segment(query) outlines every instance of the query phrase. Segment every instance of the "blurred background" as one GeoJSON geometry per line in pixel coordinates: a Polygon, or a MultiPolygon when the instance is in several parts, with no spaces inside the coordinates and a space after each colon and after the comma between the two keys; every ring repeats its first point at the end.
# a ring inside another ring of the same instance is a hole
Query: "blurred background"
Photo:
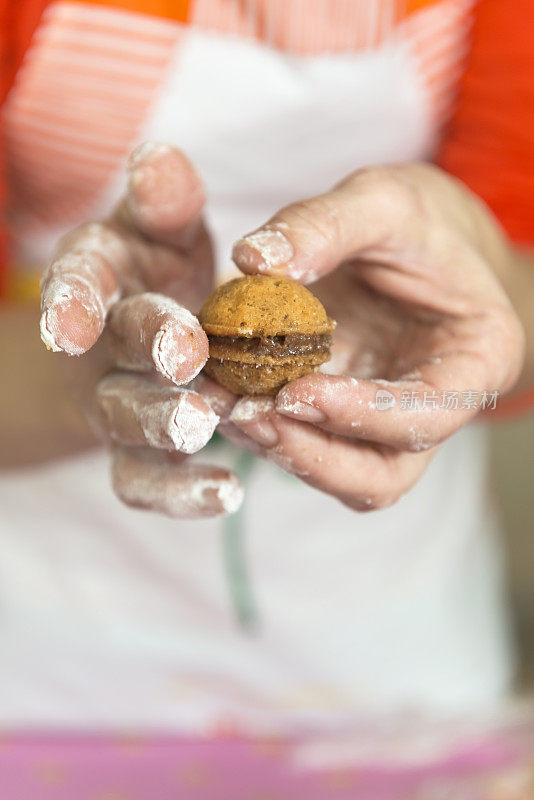
{"type": "Polygon", "coordinates": [[[531,415],[520,420],[493,425],[491,436],[492,448],[492,465],[496,490],[501,502],[501,510],[506,538],[506,545],[509,564],[510,586],[522,658],[519,680],[521,686],[534,687],[534,539],[534,441],[534,417],[531,415]]]}

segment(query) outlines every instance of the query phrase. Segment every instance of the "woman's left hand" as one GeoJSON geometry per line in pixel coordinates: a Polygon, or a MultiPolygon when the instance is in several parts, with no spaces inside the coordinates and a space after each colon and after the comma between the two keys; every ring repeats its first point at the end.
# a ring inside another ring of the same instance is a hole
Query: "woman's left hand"
{"type": "Polygon", "coordinates": [[[389,506],[407,492],[423,473],[440,443],[471,420],[481,408],[514,387],[524,361],[524,334],[520,321],[497,276],[506,273],[512,250],[487,208],[462,185],[431,165],[415,164],[372,168],[356,172],[326,194],[285,207],[258,230],[238,241],[234,249],[234,261],[243,272],[285,275],[313,285],[313,290],[323,301],[330,316],[337,320],[328,372],[311,374],[285,385],[276,398],[244,398],[240,400],[201,375],[201,392],[226,419],[220,429],[225,435],[355,509],[365,510],[389,506]]]}

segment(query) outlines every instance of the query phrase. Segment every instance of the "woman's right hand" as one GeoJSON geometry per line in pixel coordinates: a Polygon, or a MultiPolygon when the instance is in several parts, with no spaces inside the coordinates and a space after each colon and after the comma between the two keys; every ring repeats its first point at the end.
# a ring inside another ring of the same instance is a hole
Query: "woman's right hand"
{"type": "Polygon", "coordinates": [[[81,226],[63,237],[42,279],[41,339],[49,349],[78,357],[67,360],[72,387],[93,425],[112,449],[112,483],[117,494],[127,505],[154,510],[178,518],[210,517],[236,511],[242,500],[242,488],[236,476],[224,469],[191,462],[189,455],[201,449],[209,440],[219,419],[199,393],[179,387],[190,382],[200,371],[208,358],[207,336],[189,309],[197,310],[213,285],[213,259],[210,238],[200,216],[205,200],[201,182],[186,156],[167,144],[146,144],[136,149],[129,160],[127,191],[113,214],[105,220],[81,226]]]}

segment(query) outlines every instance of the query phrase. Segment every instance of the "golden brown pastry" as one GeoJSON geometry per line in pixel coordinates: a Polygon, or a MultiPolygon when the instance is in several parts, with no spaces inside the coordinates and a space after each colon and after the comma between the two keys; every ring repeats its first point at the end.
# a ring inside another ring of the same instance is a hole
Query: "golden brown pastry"
{"type": "Polygon", "coordinates": [[[331,335],[335,323],[329,319],[320,301],[308,289],[288,278],[254,275],[232,280],[216,289],[206,300],[199,314],[199,319],[209,339],[209,359],[204,369],[208,375],[233,392],[248,395],[264,394],[273,395],[288,381],[317,370],[319,365],[329,360],[331,335]]]}

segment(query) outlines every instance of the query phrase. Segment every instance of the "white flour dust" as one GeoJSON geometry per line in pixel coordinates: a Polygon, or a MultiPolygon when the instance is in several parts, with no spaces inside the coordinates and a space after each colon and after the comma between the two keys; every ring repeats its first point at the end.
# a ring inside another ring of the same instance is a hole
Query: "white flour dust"
{"type": "Polygon", "coordinates": [[[293,247],[286,237],[280,230],[270,229],[263,229],[250,234],[237,242],[234,249],[238,261],[245,267],[257,268],[259,272],[270,272],[283,264],[287,264],[289,273],[290,262],[294,254],[293,247]],[[262,257],[264,264],[257,264],[255,256],[251,253],[242,250],[241,245],[246,245],[262,257]]]}
{"type": "Polygon", "coordinates": [[[174,518],[185,519],[197,519],[209,516],[235,513],[242,503],[244,494],[243,486],[235,475],[229,474],[222,477],[215,477],[212,468],[198,466],[172,466],[164,463],[146,462],[139,460],[120,449],[115,454],[112,472],[113,487],[119,498],[130,505],[160,512],[174,518]]]}
{"type": "Polygon", "coordinates": [[[197,452],[208,443],[219,421],[219,417],[200,396],[183,389],[156,386],[140,376],[110,376],[100,383],[97,390],[99,402],[106,415],[111,436],[124,444],[137,445],[146,443],[158,449],[175,450],[188,454],[197,452]]]}
{"type": "Polygon", "coordinates": [[[258,397],[247,397],[238,401],[234,407],[230,415],[229,420],[237,424],[256,420],[269,413],[274,410],[274,401],[272,398],[258,397]]]}

